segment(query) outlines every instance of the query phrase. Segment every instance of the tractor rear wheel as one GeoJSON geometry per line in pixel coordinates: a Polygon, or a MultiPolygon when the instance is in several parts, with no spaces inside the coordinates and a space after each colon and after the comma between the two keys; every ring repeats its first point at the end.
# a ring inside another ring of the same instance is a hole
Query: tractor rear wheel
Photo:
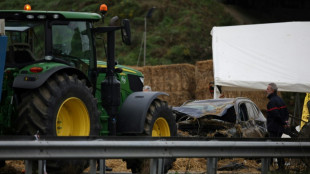
{"type": "MultiPolygon", "coordinates": [[[[85,80],[79,78],[75,75],[69,75],[64,73],[54,75],[45,82],[46,83],[37,89],[29,91],[26,93],[22,94],[21,101],[18,107],[18,116],[15,121],[16,129],[16,133],[20,135],[33,135],[37,133],[38,130],[41,135],[62,136],[82,136],[99,135],[99,113],[97,109],[97,103],[92,94],[92,90],[86,85],[85,80]]],[[[60,161],[52,160],[47,162],[47,173],[80,173],[87,167],[88,163],[86,160],[72,160],[60,161]]]]}
{"type": "MultiPolygon", "coordinates": [[[[177,129],[176,125],[175,118],[173,115],[171,108],[170,109],[167,103],[167,102],[156,99],[156,100],[153,101],[148,110],[145,122],[143,135],[145,136],[160,137],[168,137],[177,136],[177,129]]],[[[146,174],[150,172],[150,159],[126,159],[127,164],[127,168],[132,170],[133,174],[134,173],[146,174]]],[[[164,161],[164,171],[165,173],[170,169],[172,168],[172,163],[176,160],[173,158],[165,158],[164,161]]]]}

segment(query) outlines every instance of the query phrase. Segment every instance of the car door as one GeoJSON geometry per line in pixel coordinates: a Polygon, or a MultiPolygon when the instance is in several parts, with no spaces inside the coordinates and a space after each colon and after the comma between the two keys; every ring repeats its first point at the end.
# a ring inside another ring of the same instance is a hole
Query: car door
{"type": "Polygon", "coordinates": [[[266,119],[260,110],[255,104],[251,102],[250,104],[249,102],[249,106],[252,108],[247,110],[249,111],[249,115],[252,115],[253,117],[253,121],[255,129],[255,130],[259,130],[264,138],[267,133],[267,123],[266,119]]]}
{"type": "Polygon", "coordinates": [[[242,137],[247,138],[257,138],[264,137],[264,135],[257,124],[255,120],[255,117],[259,117],[257,115],[259,114],[255,105],[254,104],[254,103],[247,101],[243,101],[238,104],[239,116],[239,122],[241,126],[242,133],[242,137]]]}

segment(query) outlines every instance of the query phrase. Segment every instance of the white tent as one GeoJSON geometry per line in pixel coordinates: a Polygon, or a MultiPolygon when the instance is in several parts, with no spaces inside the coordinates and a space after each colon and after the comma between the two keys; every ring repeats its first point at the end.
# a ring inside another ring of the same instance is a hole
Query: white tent
{"type": "Polygon", "coordinates": [[[215,85],[221,85],[222,89],[237,90],[265,90],[268,84],[273,82],[278,85],[279,91],[302,92],[310,92],[310,22],[288,22],[284,23],[278,23],[234,26],[220,27],[213,27],[211,33],[213,38],[212,39],[214,74],[214,79],[215,85]]]}

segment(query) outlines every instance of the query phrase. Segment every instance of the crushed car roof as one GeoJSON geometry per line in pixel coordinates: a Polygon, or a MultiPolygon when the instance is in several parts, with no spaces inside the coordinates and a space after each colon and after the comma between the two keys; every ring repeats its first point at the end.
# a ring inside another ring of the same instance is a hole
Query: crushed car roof
{"type": "Polygon", "coordinates": [[[222,116],[226,114],[228,108],[234,106],[234,102],[237,101],[233,98],[225,98],[223,99],[216,99],[202,100],[198,100],[190,101],[186,103],[179,107],[172,107],[173,111],[188,115],[197,118],[199,118],[203,116],[210,115],[222,116]]]}

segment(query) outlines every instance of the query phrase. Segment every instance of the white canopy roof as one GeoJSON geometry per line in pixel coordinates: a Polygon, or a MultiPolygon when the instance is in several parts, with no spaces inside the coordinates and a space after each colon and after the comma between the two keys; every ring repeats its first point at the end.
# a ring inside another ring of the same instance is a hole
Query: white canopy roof
{"type": "Polygon", "coordinates": [[[220,85],[225,90],[258,90],[265,90],[268,84],[273,82],[278,85],[279,91],[302,92],[310,92],[310,22],[288,22],[284,23],[278,23],[234,26],[220,27],[213,27],[211,33],[213,38],[212,43],[213,53],[214,75],[215,85],[220,85]]]}

